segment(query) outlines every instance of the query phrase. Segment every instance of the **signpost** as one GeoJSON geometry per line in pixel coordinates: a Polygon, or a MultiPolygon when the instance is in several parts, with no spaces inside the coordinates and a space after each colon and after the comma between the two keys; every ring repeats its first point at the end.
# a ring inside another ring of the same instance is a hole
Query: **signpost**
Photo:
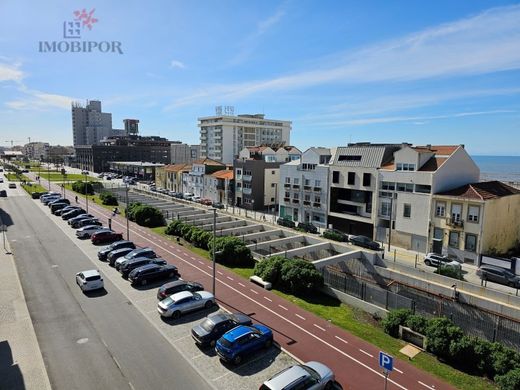
{"type": "Polygon", "coordinates": [[[7,225],[3,224],[1,224],[0,227],[0,231],[2,232],[3,238],[3,246],[6,253],[7,254],[9,253],[6,247],[6,240],[5,233],[7,230],[7,225]]]}
{"type": "Polygon", "coordinates": [[[387,354],[382,351],[380,351],[379,356],[379,363],[380,367],[384,369],[385,380],[385,384],[384,389],[386,390],[387,388],[387,381],[389,373],[393,370],[393,357],[387,354]]]}

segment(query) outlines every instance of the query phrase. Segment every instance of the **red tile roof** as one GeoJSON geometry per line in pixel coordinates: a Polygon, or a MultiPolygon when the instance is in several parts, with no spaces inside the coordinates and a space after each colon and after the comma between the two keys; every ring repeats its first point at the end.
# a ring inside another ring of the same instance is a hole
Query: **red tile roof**
{"type": "Polygon", "coordinates": [[[214,177],[219,179],[223,179],[232,180],[234,177],[234,171],[232,170],[222,170],[215,172],[211,175],[214,177]]]}
{"type": "Polygon", "coordinates": [[[222,163],[212,159],[205,157],[207,158],[199,159],[193,162],[193,164],[199,164],[215,166],[224,166],[226,165],[222,163]]]}
{"type": "Polygon", "coordinates": [[[413,149],[419,152],[431,152],[435,153],[436,156],[449,156],[455,152],[460,146],[461,145],[433,145],[429,146],[419,146],[413,147],[413,149]]]}
{"type": "Polygon", "coordinates": [[[509,186],[502,182],[498,181],[489,181],[485,182],[481,182],[468,184],[448,191],[437,194],[438,195],[482,200],[497,199],[502,197],[516,194],[520,194],[520,190],[513,187],[509,186]]]}
{"type": "Polygon", "coordinates": [[[191,167],[190,165],[186,164],[175,164],[171,165],[166,165],[165,167],[165,171],[168,172],[178,172],[184,170],[182,169],[187,169],[191,167]]]}

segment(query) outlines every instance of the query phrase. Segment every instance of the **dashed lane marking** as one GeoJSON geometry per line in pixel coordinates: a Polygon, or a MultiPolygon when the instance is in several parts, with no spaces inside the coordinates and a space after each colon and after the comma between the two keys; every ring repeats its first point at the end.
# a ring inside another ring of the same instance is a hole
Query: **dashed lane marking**
{"type": "Polygon", "coordinates": [[[393,367],[393,370],[397,371],[398,373],[403,374],[403,371],[400,370],[395,367],[393,367]]]}
{"type": "Polygon", "coordinates": [[[316,324],[313,324],[313,326],[323,331],[326,331],[324,328],[316,324]]]}
{"type": "Polygon", "coordinates": [[[252,291],[253,293],[258,295],[259,293],[252,289],[250,289],[251,293],[252,291]]]}
{"type": "Polygon", "coordinates": [[[264,299],[269,300],[267,301],[272,302],[272,299],[269,298],[264,296],[264,299]]]}
{"type": "Polygon", "coordinates": [[[234,280],[232,277],[228,276],[226,276],[226,278],[232,281],[234,280]]]}
{"type": "Polygon", "coordinates": [[[278,305],[279,307],[287,311],[288,309],[285,307],[279,304],[278,305]]]}
{"type": "Polygon", "coordinates": [[[358,350],[368,356],[373,358],[374,356],[367,352],[362,349],[360,349],[358,350]]]}
{"type": "Polygon", "coordinates": [[[436,390],[435,389],[434,387],[431,387],[420,381],[418,381],[418,383],[427,388],[432,390],[436,390]]]}
{"type": "Polygon", "coordinates": [[[341,341],[346,344],[348,344],[348,341],[347,341],[342,338],[338,336],[335,336],[335,338],[341,341]]]}
{"type": "Polygon", "coordinates": [[[298,314],[295,314],[296,316],[303,320],[306,320],[304,317],[298,314]]]}
{"type": "Polygon", "coordinates": [[[243,287],[246,287],[243,283],[239,282],[238,283],[239,285],[243,287]]]}

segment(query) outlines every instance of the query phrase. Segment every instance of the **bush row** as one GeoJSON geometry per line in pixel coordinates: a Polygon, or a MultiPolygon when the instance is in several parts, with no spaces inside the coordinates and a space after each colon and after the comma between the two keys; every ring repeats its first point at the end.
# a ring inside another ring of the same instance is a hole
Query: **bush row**
{"type": "Polygon", "coordinates": [[[110,192],[105,192],[102,192],[99,196],[102,202],[102,204],[107,205],[111,205],[118,206],[118,201],[115,195],[110,192]]]}
{"type": "Polygon", "coordinates": [[[125,211],[127,214],[129,219],[133,221],[142,226],[149,227],[156,227],[165,225],[165,219],[163,215],[160,210],[152,206],[146,205],[138,202],[134,202],[129,204],[125,211]]]}
{"type": "Polygon", "coordinates": [[[327,230],[321,235],[325,238],[341,242],[345,241],[343,236],[342,235],[335,232],[333,231],[327,230]]]}
{"type": "Polygon", "coordinates": [[[216,262],[233,267],[251,267],[254,263],[251,252],[239,238],[235,237],[216,237],[214,247],[213,244],[213,237],[211,233],[200,228],[186,223],[179,220],[175,220],[168,225],[165,231],[166,234],[171,235],[180,236],[195,246],[209,251],[212,257],[215,250],[215,258],[216,262]]]}
{"type": "Polygon", "coordinates": [[[273,287],[279,290],[296,295],[304,296],[309,294],[322,287],[324,283],[322,275],[316,269],[312,263],[299,259],[287,259],[281,256],[273,256],[257,262],[255,266],[254,273],[265,281],[272,283],[273,287]]]}
{"type": "Polygon", "coordinates": [[[87,194],[91,195],[94,194],[94,189],[91,183],[89,182],[79,181],[75,181],[77,182],[72,183],[72,187],[73,191],[83,194],[87,194]]]}
{"type": "Polygon", "coordinates": [[[413,314],[410,310],[404,309],[392,310],[382,322],[385,332],[394,337],[398,336],[399,325],[406,326],[427,337],[427,350],[435,355],[440,359],[461,370],[473,375],[482,375],[494,380],[502,390],[513,390],[520,389],[520,353],[497,342],[493,343],[478,337],[465,335],[460,327],[456,326],[452,321],[445,317],[440,317],[429,319],[413,314]]]}

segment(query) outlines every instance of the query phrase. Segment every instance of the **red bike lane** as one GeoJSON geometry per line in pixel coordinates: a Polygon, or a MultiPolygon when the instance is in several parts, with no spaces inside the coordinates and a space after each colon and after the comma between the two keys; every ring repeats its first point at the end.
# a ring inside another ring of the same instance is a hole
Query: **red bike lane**
{"type": "MultiPolygon", "coordinates": [[[[384,376],[378,362],[379,349],[371,344],[354,336],[340,328],[269,291],[263,289],[217,264],[216,283],[216,297],[220,305],[231,311],[239,311],[249,315],[256,321],[265,324],[271,328],[275,335],[275,340],[281,348],[302,361],[318,360],[331,368],[344,389],[372,389],[384,387],[384,376]]],[[[206,259],[186,250],[183,246],[130,222],[130,239],[139,246],[150,246],[162,257],[178,267],[183,279],[200,281],[207,288],[212,285],[212,264],[206,259]]],[[[440,380],[420,370],[403,360],[394,359],[394,370],[388,378],[388,389],[420,389],[433,390],[454,388],[440,380]]],[[[126,232],[126,220],[120,216],[113,217],[108,210],[94,203],[89,202],[89,212],[104,222],[112,218],[112,228],[118,231],[126,232]]],[[[84,199],[80,199],[80,205],[84,206],[84,199]]]]}

